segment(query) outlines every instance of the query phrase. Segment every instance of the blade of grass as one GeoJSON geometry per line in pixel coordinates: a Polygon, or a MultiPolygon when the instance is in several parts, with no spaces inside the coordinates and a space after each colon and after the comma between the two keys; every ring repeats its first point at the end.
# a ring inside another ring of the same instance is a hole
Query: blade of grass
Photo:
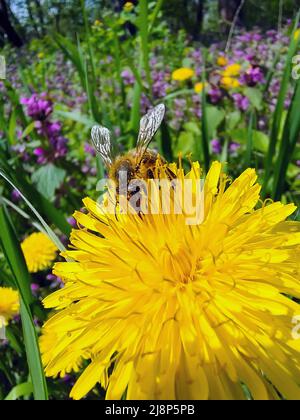
{"type": "Polygon", "coordinates": [[[35,208],[31,203],[17,187],[1,169],[0,170],[0,176],[7,182],[15,189],[16,189],[24,201],[28,206],[37,219],[41,224],[54,244],[62,251],[66,250],[65,249],[65,248],[58,237],[57,236],[46,222],[35,208]]]}
{"type": "Polygon", "coordinates": [[[300,82],[298,82],[296,86],[293,98],[291,104],[289,108],[288,115],[285,124],[281,141],[280,148],[274,171],[274,180],[272,194],[272,198],[275,200],[279,200],[284,192],[284,188],[288,167],[293,155],[296,145],[300,138],[300,115],[299,111],[300,95],[300,82]]]}
{"type": "Polygon", "coordinates": [[[70,40],[63,36],[57,33],[53,35],[54,39],[54,40],[67,58],[72,62],[76,69],[78,73],[83,88],[85,91],[85,76],[84,63],[76,45],[73,44],[70,40]]]}
{"type": "Polygon", "coordinates": [[[167,125],[166,121],[163,121],[161,127],[161,148],[162,154],[166,159],[168,162],[172,162],[173,160],[172,141],[168,125],[167,125]]]}
{"type": "Polygon", "coordinates": [[[48,235],[47,231],[46,231],[40,223],[32,221],[30,216],[19,207],[9,200],[4,197],[0,196],[0,204],[3,203],[7,206],[12,208],[14,210],[25,219],[31,223],[36,229],[45,234],[48,235]]]}
{"type": "Polygon", "coordinates": [[[129,146],[131,149],[135,147],[136,140],[139,129],[140,115],[140,108],[141,90],[139,85],[136,81],[134,88],[133,101],[133,103],[131,111],[130,128],[132,133],[130,140],[129,146]]]}
{"type": "Polygon", "coordinates": [[[256,128],[256,113],[254,108],[252,108],[250,112],[249,122],[248,127],[247,141],[247,145],[245,159],[245,168],[249,168],[251,165],[251,160],[253,148],[253,132],[256,128]]]}
{"type": "Polygon", "coordinates": [[[143,64],[146,76],[147,84],[148,84],[149,94],[152,95],[152,86],[150,66],[149,59],[149,32],[148,9],[148,0],[140,0],[139,5],[139,16],[138,23],[141,40],[141,51],[143,59],[143,64]]]}
{"type": "Polygon", "coordinates": [[[202,86],[203,84],[201,103],[202,101],[202,126],[201,124],[202,132],[202,146],[204,161],[204,166],[207,173],[209,170],[210,163],[209,142],[210,142],[209,135],[209,131],[207,117],[207,111],[206,90],[205,86],[206,82],[206,62],[205,57],[206,59],[206,53],[203,53],[203,59],[202,82],[202,86]]]}
{"type": "Polygon", "coordinates": [[[28,382],[17,385],[17,386],[14,387],[6,397],[5,400],[8,401],[16,400],[22,397],[29,396],[33,393],[33,388],[32,383],[28,382]]]}
{"type": "Polygon", "coordinates": [[[31,281],[23,254],[11,222],[2,204],[0,207],[0,239],[2,248],[15,280],[15,284],[18,289],[20,296],[20,311],[26,352],[28,365],[33,388],[34,398],[37,400],[47,400],[48,396],[46,382],[42,365],[37,336],[32,315],[30,309],[30,305],[33,299],[31,294],[30,285],[31,281]]]}
{"type": "Polygon", "coordinates": [[[150,18],[149,32],[150,34],[155,26],[156,20],[161,9],[163,5],[164,1],[165,0],[157,0],[154,10],[150,17],[150,18]]]}
{"type": "Polygon", "coordinates": [[[288,89],[291,77],[292,59],[296,52],[299,42],[295,37],[295,33],[297,29],[299,22],[300,15],[300,11],[299,11],[295,20],[295,23],[287,56],[285,68],[281,84],[280,90],[276,107],[273,117],[273,122],[271,130],[269,149],[268,150],[265,162],[265,173],[263,186],[262,191],[262,196],[265,197],[267,192],[267,188],[272,172],[272,165],[273,159],[276,153],[276,148],[280,131],[281,124],[284,110],[284,104],[288,89]]]}

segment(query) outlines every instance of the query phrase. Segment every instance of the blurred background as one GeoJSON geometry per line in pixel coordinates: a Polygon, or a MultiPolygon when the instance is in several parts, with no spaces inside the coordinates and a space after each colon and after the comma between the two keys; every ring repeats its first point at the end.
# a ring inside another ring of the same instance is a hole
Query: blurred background
{"type": "MultiPolygon", "coordinates": [[[[83,21],[80,0],[69,1],[29,0],[25,1],[15,0],[0,0],[0,45],[3,45],[8,39],[14,46],[19,47],[33,38],[42,36],[57,31],[65,35],[77,33],[83,21]]],[[[229,29],[236,11],[240,4],[240,0],[174,0],[165,2],[162,7],[162,16],[169,28],[173,33],[183,28],[194,40],[204,40],[208,42],[218,39],[229,29]]],[[[254,26],[259,26],[265,29],[277,27],[279,18],[287,19],[294,15],[300,6],[300,0],[285,0],[281,2],[277,0],[264,0],[259,2],[255,0],[247,0],[238,18],[238,24],[250,29],[254,26]]],[[[107,0],[91,1],[87,0],[85,3],[88,16],[91,22],[100,17],[106,11],[120,12],[127,1],[121,0],[107,0]]],[[[131,2],[137,5],[137,0],[131,2]]]]}

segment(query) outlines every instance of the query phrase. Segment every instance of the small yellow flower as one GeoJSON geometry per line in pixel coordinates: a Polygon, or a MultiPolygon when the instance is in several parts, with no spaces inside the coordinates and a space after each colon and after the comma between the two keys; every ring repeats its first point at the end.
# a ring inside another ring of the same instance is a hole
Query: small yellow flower
{"type": "Polygon", "coordinates": [[[123,8],[124,11],[129,13],[130,12],[134,9],[134,4],[131,2],[126,2],[123,8]]]}
{"type": "Polygon", "coordinates": [[[198,82],[200,83],[197,83],[194,87],[195,92],[198,94],[202,93],[203,89],[204,88],[205,88],[209,85],[206,83],[203,84],[202,82],[198,82]]]}
{"type": "Polygon", "coordinates": [[[231,77],[222,77],[221,82],[222,87],[224,87],[226,89],[238,88],[240,85],[240,81],[239,83],[238,79],[231,77]]]}
{"type": "Polygon", "coordinates": [[[102,24],[102,22],[101,21],[97,19],[96,21],[95,19],[94,26],[101,26],[102,24]]]}
{"type": "Polygon", "coordinates": [[[232,64],[228,65],[222,73],[223,76],[226,77],[236,77],[240,75],[241,71],[241,65],[237,63],[232,64]]]}
{"type": "Polygon", "coordinates": [[[5,324],[7,324],[9,320],[19,313],[19,299],[18,292],[10,288],[0,287],[0,317],[4,318],[5,324]]]}
{"type": "Polygon", "coordinates": [[[45,53],[42,52],[38,53],[38,57],[39,59],[43,59],[44,58],[44,54],[45,53]]]}
{"type": "Polygon", "coordinates": [[[300,29],[297,29],[294,34],[294,39],[295,41],[299,40],[300,36],[300,29]]]}
{"type": "Polygon", "coordinates": [[[50,267],[56,256],[57,248],[49,238],[43,233],[33,233],[23,241],[21,245],[22,249],[27,265],[29,272],[34,273],[44,270],[50,267]]]}
{"type": "Polygon", "coordinates": [[[221,67],[225,67],[228,63],[228,59],[224,56],[220,55],[217,60],[217,65],[221,67]]]}
{"type": "Polygon", "coordinates": [[[194,76],[195,72],[191,68],[187,68],[183,67],[176,70],[172,73],[172,78],[175,82],[176,81],[182,82],[192,78],[194,76]]]}

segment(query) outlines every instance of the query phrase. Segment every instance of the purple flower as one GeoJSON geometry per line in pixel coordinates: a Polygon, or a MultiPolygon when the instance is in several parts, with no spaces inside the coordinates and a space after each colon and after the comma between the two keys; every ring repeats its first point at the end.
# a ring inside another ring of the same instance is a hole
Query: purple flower
{"type": "Polygon", "coordinates": [[[88,154],[89,154],[94,157],[95,155],[96,157],[96,152],[93,146],[90,144],[86,142],[84,146],[84,151],[88,154]]]}
{"type": "Polygon", "coordinates": [[[239,93],[236,93],[232,95],[235,103],[236,107],[242,111],[247,111],[249,107],[250,103],[249,99],[245,96],[239,93]]]}
{"type": "Polygon", "coordinates": [[[72,216],[70,216],[67,220],[69,224],[73,227],[77,227],[77,223],[74,217],[72,216]]]}
{"type": "Polygon", "coordinates": [[[208,92],[209,98],[210,96],[210,101],[214,104],[216,104],[221,100],[223,96],[222,92],[219,88],[215,87],[214,87],[208,92]]]}
{"type": "Polygon", "coordinates": [[[219,140],[218,139],[215,139],[211,140],[211,145],[213,153],[218,154],[220,154],[222,150],[222,147],[219,140]]]}
{"type": "Polygon", "coordinates": [[[44,120],[52,113],[53,109],[53,107],[52,102],[47,99],[47,93],[43,93],[39,95],[38,94],[34,94],[30,97],[28,98],[24,97],[20,99],[21,104],[22,104],[26,106],[26,111],[29,117],[36,120],[44,120]]]}
{"type": "Polygon", "coordinates": [[[32,283],[31,286],[31,290],[34,296],[37,296],[39,291],[40,287],[37,283],[32,283]]]}
{"type": "Polygon", "coordinates": [[[35,148],[33,152],[36,157],[37,155],[38,159],[39,160],[37,160],[39,164],[45,164],[47,161],[46,154],[47,154],[45,150],[41,147],[37,147],[39,148],[35,148]]]}
{"type": "Polygon", "coordinates": [[[236,154],[236,153],[239,149],[240,148],[240,144],[235,142],[231,142],[233,143],[230,143],[229,148],[229,152],[232,154],[236,154]]]}
{"type": "Polygon", "coordinates": [[[264,76],[262,70],[258,67],[252,67],[245,72],[241,77],[241,81],[242,83],[252,87],[257,85],[258,83],[262,83],[264,80],[264,76]]]}
{"type": "Polygon", "coordinates": [[[123,72],[122,70],[121,76],[123,79],[124,84],[127,86],[133,85],[135,81],[135,78],[133,74],[128,70],[124,70],[123,72]]]}
{"type": "Polygon", "coordinates": [[[14,202],[16,202],[20,200],[21,196],[19,192],[15,189],[14,188],[11,194],[11,197],[14,202]]]}

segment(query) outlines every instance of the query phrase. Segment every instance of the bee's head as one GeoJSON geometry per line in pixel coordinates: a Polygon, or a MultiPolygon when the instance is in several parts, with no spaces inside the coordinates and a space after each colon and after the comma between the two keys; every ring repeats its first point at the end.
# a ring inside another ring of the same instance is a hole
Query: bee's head
{"type": "Polygon", "coordinates": [[[134,177],[134,168],[133,164],[130,160],[126,159],[122,159],[116,164],[113,170],[112,176],[111,177],[116,181],[117,185],[117,189],[118,193],[120,193],[120,189],[123,190],[121,189],[127,188],[128,185],[134,177]]]}
{"type": "Polygon", "coordinates": [[[115,169],[115,177],[117,180],[127,178],[129,182],[133,177],[134,175],[134,168],[131,161],[127,160],[121,160],[119,164],[115,169]]]}

